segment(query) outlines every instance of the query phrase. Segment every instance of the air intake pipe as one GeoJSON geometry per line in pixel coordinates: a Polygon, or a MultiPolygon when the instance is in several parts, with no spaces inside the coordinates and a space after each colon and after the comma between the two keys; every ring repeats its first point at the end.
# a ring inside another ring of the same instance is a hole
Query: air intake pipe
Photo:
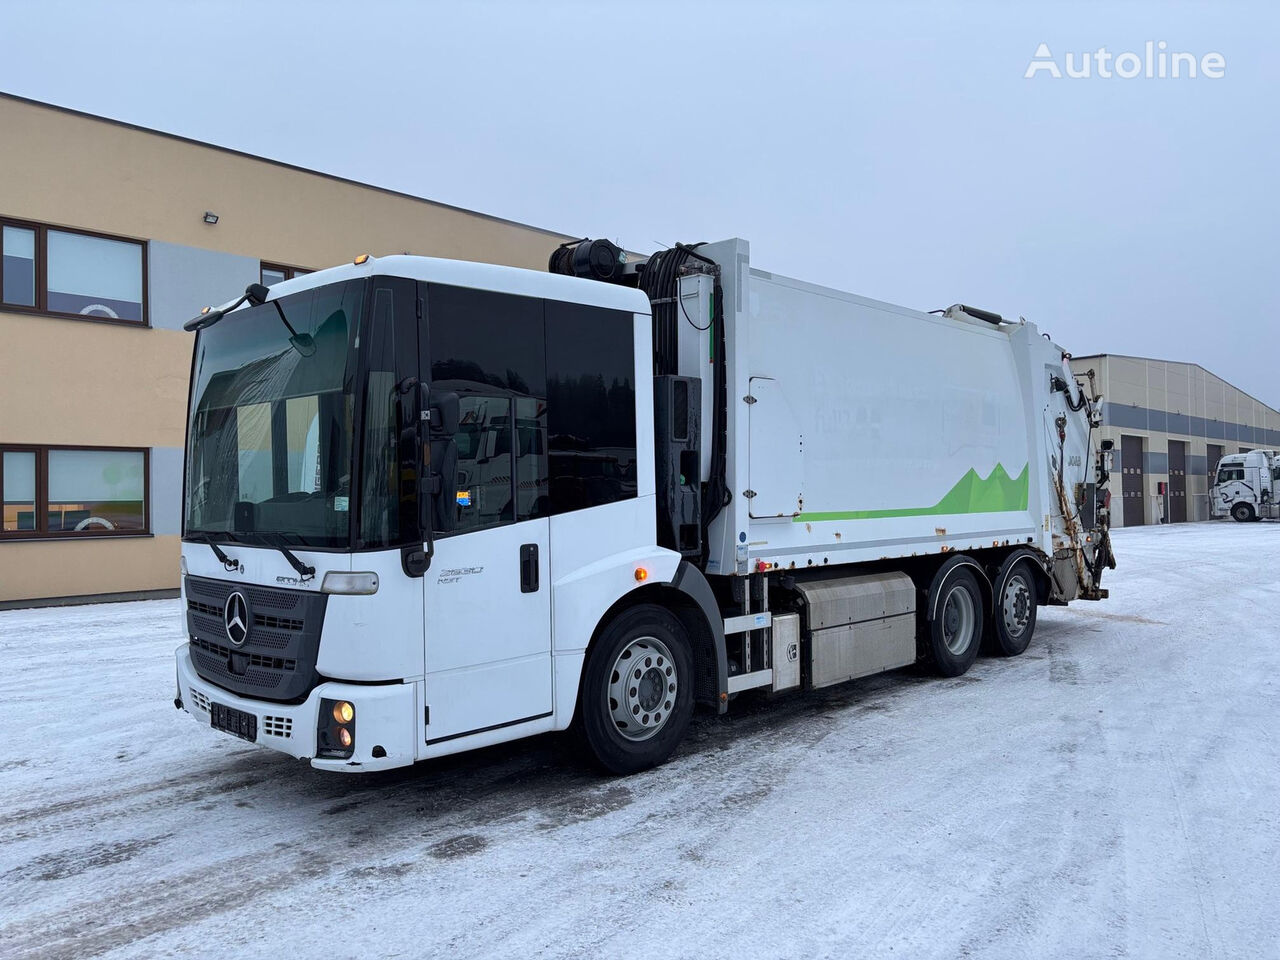
{"type": "Polygon", "coordinates": [[[583,238],[575,241],[569,241],[561,245],[551,254],[548,265],[548,272],[608,282],[617,282],[621,279],[623,266],[626,261],[625,253],[621,248],[607,240],[583,238]]]}

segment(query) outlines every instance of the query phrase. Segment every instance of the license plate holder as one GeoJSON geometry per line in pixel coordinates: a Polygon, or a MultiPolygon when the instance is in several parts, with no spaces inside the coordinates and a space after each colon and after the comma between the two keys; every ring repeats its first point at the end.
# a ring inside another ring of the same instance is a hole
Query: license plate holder
{"type": "Polygon", "coordinates": [[[213,702],[210,706],[210,720],[212,728],[251,742],[256,742],[257,736],[257,716],[219,703],[213,702]]]}

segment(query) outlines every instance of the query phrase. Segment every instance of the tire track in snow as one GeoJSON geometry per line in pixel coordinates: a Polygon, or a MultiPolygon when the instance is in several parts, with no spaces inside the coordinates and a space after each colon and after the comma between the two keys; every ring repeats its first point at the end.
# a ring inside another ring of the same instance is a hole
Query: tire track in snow
{"type": "Polygon", "coordinates": [[[221,862],[215,869],[203,868],[130,890],[114,891],[108,897],[112,909],[104,911],[97,899],[44,918],[37,925],[26,921],[18,929],[0,928],[6,954],[17,957],[38,955],[45,960],[81,960],[138,942],[152,936],[233,910],[264,894],[280,890],[305,880],[326,878],[333,868],[297,854],[286,860],[285,866],[264,871],[262,856],[256,852],[221,862]],[[120,922],[103,924],[103,917],[114,915],[124,918],[120,922]],[[217,883],[217,889],[210,889],[211,882],[217,883]]]}
{"type": "MultiPolygon", "coordinates": [[[[692,859],[711,847],[751,810],[765,803],[812,751],[834,734],[859,736],[859,723],[871,719],[877,727],[902,706],[916,702],[925,683],[938,698],[968,696],[973,684],[1041,668],[1029,661],[984,661],[964,680],[938,681],[907,671],[770,702],[742,697],[728,717],[698,715],[685,745],[670,765],[626,781],[604,779],[566,762],[557,744],[544,738],[358,780],[327,777],[265,752],[240,753],[223,765],[86,797],[59,798],[0,818],[6,843],[80,833],[110,820],[200,819],[201,804],[233,795],[291,821],[281,837],[289,846],[264,848],[130,886],[108,885],[90,899],[14,924],[3,933],[5,946],[57,957],[83,957],[123,947],[212,918],[230,908],[222,889],[236,889],[234,900],[287,896],[294,888],[328,883],[335,870],[323,856],[334,851],[333,837],[347,836],[346,848],[359,851],[358,879],[407,877],[434,861],[466,859],[533,827],[543,832],[578,827],[603,817],[652,817],[658,812],[649,796],[660,798],[660,807],[697,808],[699,824],[682,838],[692,859]],[[370,828],[369,803],[376,805],[378,829],[370,828]],[[219,891],[207,892],[208,878],[217,878],[219,891]]],[[[680,888],[661,878],[644,887],[648,896],[668,904],[683,902],[680,888]]],[[[888,747],[871,741],[841,748],[845,755],[863,750],[868,763],[888,747]]],[[[603,930],[599,942],[607,944],[614,933],[603,930]]]]}
{"type": "MultiPolygon", "coordinates": [[[[51,803],[44,813],[44,831],[11,831],[6,840],[69,831],[79,834],[88,824],[124,817],[143,819],[161,807],[182,821],[203,801],[237,791],[267,807],[299,807],[334,819],[313,817],[299,834],[287,835],[289,850],[282,867],[279,848],[211,861],[204,866],[122,889],[113,887],[65,909],[31,917],[0,932],[7,949],[57,958],[91,957],[214,916],[257,896],[323,882],[334,872],[324,853],[334,851],[333,836],[346,836],[363,861],[394,859],[389,876],[402,876],[422,868],[427,859],[453,859],[474,854],[501,840],[504,829],[560,830],[626,809],[632,802],[631,780],[602,779],[568,764],[544,741],[534,752],[497,748],[467,757],[449,759],[402,776],[384,775],[368,785],[339,790],[337,798],[305,795],[315,775],[268,755],[243,757],[204,784],[205,773],[170,778],[143,790],[126,790],[51,803]],[[375,803],[383,830],[376,836],[368,829],[366,801],[375,803]],[[289,776],[279,777],[261,766],[286,766],[289,776]],[[216,879],[218,891],[206,892],[211,878],[216,879]],[[122,918],[104,926],[103,917],[122,918]]],[[[720,834],[723,824],[764,800],[813,746],[857,718],[861,705],[855,691],[841,690],[837,694],[793,698],[782,713],[761,703],[725,723],[714,717],[700,717],[692,744],[672,764],[644,775],[660,795],[697,783],[720,787],[719,804],[709,806],[698,833],[707,838],[720,834]],[[781,753],[761,746],[789,744],[781,753]]],[[[884,684],[861,695],[891,701],[904,692],[884,684]]],[[[649,892],[656,897],[673,897],[674,891],[658,882],[649,892]]],[[[136,842],[135,852],[160,844],[165,836],[136,842]]],[[[4,818],[8,826],[23,823],[26,811],[4,818]]],[[[52,856],[60,862],[75,858],[75,849],[52,856]]],[[[39,857],[19,869],[38,866],[39,857]]]]}

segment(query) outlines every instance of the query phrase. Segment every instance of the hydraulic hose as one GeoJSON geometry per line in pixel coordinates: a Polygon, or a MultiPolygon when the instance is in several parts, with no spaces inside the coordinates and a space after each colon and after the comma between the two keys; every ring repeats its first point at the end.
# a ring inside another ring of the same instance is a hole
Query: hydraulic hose
{"type": "MultiPolygon", "coordinates": [[[[678,371],[678,337],[682,307],[679,300],[679,279],[685,266],[691,258],[715,267],[715,262],[696,251],[696,245],[677,244],[672,248],[651,255],[639,279],[638,287],[649,297],[652,307],[655,375],[675,375],[678,371]]],[[[727,371],[723,289],[717,272],[714,280],[712,318],[710,324],[712,347],[713,394],[709,475],[703,482],[701,492],[701,520],[704,569],[708,553],[708,532],[711,524],[731,499],[727,487],[727,371]]]]}

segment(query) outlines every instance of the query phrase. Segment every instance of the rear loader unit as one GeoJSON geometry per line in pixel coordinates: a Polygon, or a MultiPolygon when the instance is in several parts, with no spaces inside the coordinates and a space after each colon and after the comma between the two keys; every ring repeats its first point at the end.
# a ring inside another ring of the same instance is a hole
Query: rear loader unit
{"type": "Polygon", "coordinates": [[[185,642],[177,649],[177,704],[202,723],[335,771],[376,770],[569,727],[603,768],[625,774],[665,761],[683,737],[696,703],[724,712],[739,693],[808,690],[918,663],[946,677],[965,673],[980,651],[1016,656],[1032,641],[1038,606],[1104,598],[1102,569],[1114,565],[1108,534],[1110,450],[1093,448],[1099,397],[1071,374],[1064,352],[1033,325],[962,305],[927,314],[756,270],[745,240],[676,247],[631,262],[609,242],[580,240],[553,251],[548,272],[405,256],[367,258],[268,287],[252,284],[240,300],[195,318],[182,551],[185,642]]]}

